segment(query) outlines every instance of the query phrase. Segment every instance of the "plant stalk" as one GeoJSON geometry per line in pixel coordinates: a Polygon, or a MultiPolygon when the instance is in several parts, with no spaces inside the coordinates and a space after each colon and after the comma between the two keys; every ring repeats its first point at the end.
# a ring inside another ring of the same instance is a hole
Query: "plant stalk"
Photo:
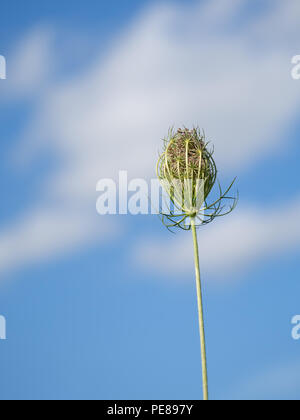
{"type": "Polygon", "coordinates": [[[205,332],[204,319],[203,302],[201,281],[200,270],[199,255],[199,251],[197,235],[196,227],[195,218],[191,218],[191,224],[193,237],[195,260],[196,283],[197,289],[197,300],[198,304],[199,324],[200,335],[201,353],[202,369],[203,389],[203,397],[206,402],[209,398],[208,393],[208,387],[207,364],[206,349],[205,332]]]}

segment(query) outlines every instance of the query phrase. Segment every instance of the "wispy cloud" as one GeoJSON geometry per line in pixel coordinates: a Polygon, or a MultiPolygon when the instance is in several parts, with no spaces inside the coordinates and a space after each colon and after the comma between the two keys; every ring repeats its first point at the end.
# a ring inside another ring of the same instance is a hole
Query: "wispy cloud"
{"type": "Polygon", "coordinates": [[[21,39],[7,58],[8,65],[7,72],[7,78],[6,83],[1,85],[1,93],[0,102],[14,101],[26,98],[31,99],[39,95],[43,89],[50,85],[50,78],[53,73],[56,59],[54,45],[55,34],[54,30],[49,26],[40,25],[34,28],[21,39]]]}
{"type": "Polygon", "coordinates": [[[238,400],[282,400],[286,399],[291,400],[291,395],[295,395],[294,399],[298,398],[300,383],[300,364],[298,359],[290,361],[272,366],[260,372],[255,375],[249,376],[250,378],[237,386],[230,395],[223,396],[223,399],[238,400]]]}
{"type": "MultiPolygon", "coordinates": [[[[300,210],[300,198],[281,208],[277,206],[276,209],[237,209],[234,216],[228,217],[220,223],[216,222],[207,229],[200,230],[199,236],[201,261],[204,271],[213,274],[222,274],[219,278],[223,279],[232,274],[246,269],[255,262],[259,262],[267,257],[276,256],[295,248],[300,251],[300,228],[297,221],[300,210]]],[[[193,268],[193,253],[191,237],[184,232],[178,241],[178,236],[170,236],[164,241],[159,238],[154,238],[148,242],[144,240],[137,244],[133,252],[133,260],[139,262],[141,266],[145,266],[154,271],[165,272],[183,277],[184,273],[193,268]]]]}
{"type": "Polygon", "coordinates": [[[48,209],[42,208],[25,215],[12,227],[2,231],[0,238],[0,271],[6,272],[14,269],[20,266],[27,266],[37,261],[42,262],[70,253],[77,249],[83,243],[94,243],[104,241],[107,243],[117,235],[116,224],[112,224],[106,219],[106,223],[100,224],[95,223],[95,218],[92,217],[88,218],[85,212],[77,212],[72,209],[63,208],[48,209]]]}
{"type": "MultiPolygon", "coordinates": [[[[300,94],[290,76],[290,59],[285,51],[293,35],[299,35],[298,21],[293,17],[299,12],[294,1],[276,2],[263,18],[266,34],[261,26],[259,17],[245,22],[239,28],[234,23],[240,7],[230,0],[231,8],[220,8],[221,0],[215,0],[192,6],[156,5],[145,11],[111,48],[105,60],[102,55],[77,76],[63,82],[54,83],[40,95],[37,110],[26,131],[17,154],[21,151],[32,157],[32,165],[42,149],[49,148],[61,164],[49,177],[45,186],[48,197],[44,206],[45,194],[37,198],[38,205],[23,222],[6,228],[0,235],[1,246],[6,250],[1,259],[2,268],[11,268],[12,253],[22,244],[32,250],[30,258],[25,250],[15,254],[13,260],[16,267],[26,260],[39,261],[40,255],[30,232],[41,219],[39,234],[44,253],[61,242],[61,237],[74,219],[74,230],[84,228],[95,205],[95,185],[99,178],[115,176],[120,169],[128,169],[131,176],[148,177],[152,174],[159,141],[171,124],[198,124],[204,127],[216,146],[218,160],[223,169],[240,170],[259,160],[282,144],[284,128],[295,116],[300,103],[300,94]],[[283,14],[292,17],[281,22],[281,44],[272,39],[271,27],[277,33],[276,23],[283,14]],[[51,244],[48,240],[48,230],[52,231],[51,244]],[[66,217],[69,221],[64,230],[66,217]],[[80,207],[80,218],[77,211],[80,207]]],[[[16,55],[16,62],[26,62],[25,70],[15,77],[16,82],[11,91],[32,92],[41,81],[50,79],[47,75],[49,60],[54,51],[49,36],[42,31],[25,40],[16,55]]],[[[72,238],[65,247],[88,243],[93,235],[86,233],[72,238]]],[[[95,228],[105,222],[95,218],[91,222],[95,228]]]]}

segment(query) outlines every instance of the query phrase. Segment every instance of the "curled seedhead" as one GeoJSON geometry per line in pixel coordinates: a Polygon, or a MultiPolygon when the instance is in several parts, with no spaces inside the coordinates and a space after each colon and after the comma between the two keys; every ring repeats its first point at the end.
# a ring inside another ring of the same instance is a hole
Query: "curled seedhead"
{"type": "Polygon", "coordinates": [[[168,135],[164,140],[164,148],[163,152],[160,156],[157,165],[157,175],[163,187],[170,198],[173,205],[174,209],[168,208],[168,212],[161,212],[162,220],[168,229],[175,227],[181,228],[189,231],[191,227],[189,222],[190,218],[197,220],[197,225],[208,224],[216,218],[230,213],[235,207],[237,203],[237,197],[232,197],[228,195],[233,186],[235,179],[224,193],[218,181],[218,197],[209,205],[208,198],[214,187],[217,182],[217,168],[213,156],[213,150],[209,150],[209,144],[206,140],[205,135],[198,127],[191,130],[184,128],[176,131],[170,129],[168,135]]]}

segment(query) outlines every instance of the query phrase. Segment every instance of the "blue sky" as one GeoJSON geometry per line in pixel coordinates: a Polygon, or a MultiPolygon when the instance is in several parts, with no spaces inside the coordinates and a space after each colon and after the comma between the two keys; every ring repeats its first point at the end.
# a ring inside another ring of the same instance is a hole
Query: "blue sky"
{"type": "Polygon", "coordinates": [[[170,125],[201,125],[215,146],[221,181],[224,185],[237,175],[241,201],[235,213],[199,231],[200,255],[204,285],[210,391],[212,399],[298,399],[300,394],[300,342],[291,339],[291,318],[300,312],[299,298],[300,204],[298,165],[300,155],[299,130],[300,81],[291,78],[291,58],[299,53],[299,3],[293,0],[279,1],[136,1],[107,3],[88,0],[84,2],[55,1],[46,6],[31,0],[24,7],[14,0],[1,6],[0,53],[7,58],[7,80],[0,80],[0,104],[1,150],[0,185],[2,196],[0,211],[0,313],[7,319],[7,341],[0,341],[0,399],[201,399],[201,375],[195,286],[189,233],[170,235],[156,216],[98,216],[95,209],[97,181],[102,177],[117,179],[119,170],[128,170],[129,178],[153,178],[158,148],[170,125]]]}

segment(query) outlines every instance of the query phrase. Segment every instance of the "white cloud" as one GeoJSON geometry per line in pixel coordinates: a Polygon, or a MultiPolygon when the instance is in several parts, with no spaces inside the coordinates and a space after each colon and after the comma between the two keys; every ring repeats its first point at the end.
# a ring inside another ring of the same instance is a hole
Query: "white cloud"
{"type": "Polygon", "coordinates": [[[79,248],[82,243],[90,243],[103,242],[107,243],[114,238],[116,234],[116,226],[106,219],[105,223],[97,224],[93,217],[87,218],[86,213],[64,208],[60,209],[47,209],[43,208],[37,209],[29,214],[23,216],[13,227],[2,231],[0,238],[0,272],[7,272],[19,266],[26,266],[37,261],[45,261],[67,254],[79,248]]]}
{"type": "Polygon", "coordinates": [[[22,38],[14,50],[7,58],[7,78],[6,83],[1,86],[3,90],[0,100],[5,101],[34,97],[40,93],[43,88],[47,87],[50,83],[50,78],[55,66],[55,55],[53,42],[54,40],[54,31],[48,26],[39,26],[34,28],[22,38]]]}
{"type": "MultiPolygon", "coordinates": [[[[38,158],[42,148],[51,148],[61,165],[50,176],[45,186],[48,196],[53,199],[53,218],[57,218],[57,225],[62,226],[65,220],[64,210],[55,211],[56,202],[62,208],[83,208],[81,218],[76,218],[76,224],[85,223],[95,205],[95,185],[99,178],[115,176],[120,169],[129,169],[129,176],[147,177],[154,173],[154,165],[161,138],[172,124],[198,124],[204,127],[217,148],[217,162],[225,170],[235,174],[273,151],[285,141],[284,129],[295,115],[300,103],[300,93],[290,75],[290,57],[285,56],[291,33],[299,36],[299,26],[294,17],[293,1],[278,2],[264,18],[265,25],[272,28],[283,12],[292,19],[286,21],[288,35],[285,42],[285,29],[281,33],[282,43],[271,42],[258,48],[257,39],[263,41],[264,36],[258,21],[256,27],[252,20],[233,31],[228,30],[239,9],[232,0],[228,3],[230,8],[219,8],[221,0],[214,0],[202,5],[187,6],[167,5],[153,6],[140,16],[128,31],[121,36],[104,60],[102,56],[78,76],[62,83],[52,83],[39,99],[38,108],[23,137],[23,142],[15,153],[38,158]]],[[[48,61],[53,62],[53,48],[47,34],[43,37],[33,35],[17,54],[17,62],[27,64],[15,82],[15,90],[31,92],[47,78],[48,61]]],[[[48,212],[47,208],[32,209],[32,215],[24,224],[7,228],[0,242],[4,248],[13,249],[13,241],[30,244],[30,225],[48,212]]],[[[39,234],[46,249],[49,224],[45,217],[39,234]]],[[[14,258],[14,265],[22,264],[26,255],[14,258]]],[[[83,244],[90,240],[87,236],[74,239],[83,244]]],[[[2,267],[6,266],[6,259],[2,256],[2,267]]],[[[36,200],[43,202],[45,195],[36,200]]],[[[11,258],[7,252],[7,265],[11,258]]],[[[57,244],[61,240],[57,233],[57,244]]],[[[34,252],[30,258],[34,261],[34,252]]],[[[36,260],[40,258],[37,251],[36,260]]]]}
{"type": "MultiPolygon", "coordinates": [[[[274,255],[278,256],[296,247],[300,250],[300,227],[297,220],[300,212],[300,198],[284,207],[253,209],[237,209],[235,214],[227,217],[199,230],[199,244],[202,269],[207,273],[211,273],[222,280],[230,275],[247,268],[252,264],[274,255]]],[[[142,241],[136,245],[133,251],[133,260],[137,262],[142,266],[154,270],[180,276],[193,270],[193,247],[191,234],[185,232],[178,235],[169,235],[166,240],[154,238],[148,242],[142,241]]]]}
{"type": "Polygon", "coordinates": [[[300,384],[300,364],[298,359],[284,363],[279,363],[254,375],[249,372],[249,379],[238,385],[229,396],[228,394],[224,399],[237,400],[281,400],[286,399],[291,400],[291,395],[298,395],[300,384]]]}
{"type": "Polygon", "coordinates": [[[300,3],[296,0],[288,0],[284,2],[280,0],[268,0],[267,3],[269,6],[266,12],[260,15],[257,19],[252,22],[252,26],[250,27],[251,35],[255,41],[261,41],[263,49],[270,44],[274,44],[276,41],[277,49],[287,51],[290,49],[299,49],[299,41],[298,43],[299,35],[299,30],[297,27],[299,23],[300,9],[300,3]],[[282,31],[286,34],[282,37],[282,31]]]}

